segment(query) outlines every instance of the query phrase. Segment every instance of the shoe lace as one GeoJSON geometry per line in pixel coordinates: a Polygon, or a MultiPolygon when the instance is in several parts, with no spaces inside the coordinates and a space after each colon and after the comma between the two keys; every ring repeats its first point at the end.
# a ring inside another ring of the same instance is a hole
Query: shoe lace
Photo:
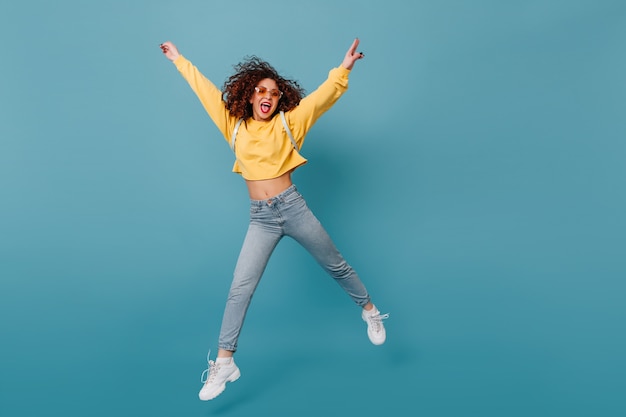
{"type": "Polygon", "coordinates": [[[369,317],[371,323],[374,331],[377,332],[381,331],[382,325],[382,321],[388,318],[389,314],[387,313],[383,314],[377,313],[369,317]]]}
{"type": "Polygon", "coordinates": [[[208,368],[204,370],[201,376],[201,382],[204,383],[209,383],[214,380],[218,372],[220,366],[214,361],[210,359],[209,360],[210,354],[210,350],[207,355],[208,368]]]}

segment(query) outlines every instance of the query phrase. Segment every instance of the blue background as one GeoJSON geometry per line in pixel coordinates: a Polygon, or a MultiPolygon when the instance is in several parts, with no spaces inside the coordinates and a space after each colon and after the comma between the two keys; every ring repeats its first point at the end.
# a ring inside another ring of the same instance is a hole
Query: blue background
{"type": "Polygon", "coordinates": [[[624,416],[625,352],[626,121],[626,3],[619,1],[384,1],[239,2],[191,1],[27,1],[1,3],[2,64],[0,82],[0,413],[4,416],[327,416],[351,415],[498,416],[624,416]],[[383,312],[390,312],[386,345],[370,346],[358,310],[300,247],[288,239],[279,245],[251,306],[237,358],[243,376],[212,403],[197,400],[207,349],[216,347],[222,309],[247,222],[247,195],[241,178],[231,172],[233,155],[174,66],[161,55],[158,44],[169,39],[219,86],[245,55],[258,54],[311,92],[341,60],[356,35],[367,57],[355,66],[348,93],[311,130],[302,152],[310,161],[293,178],[345,256],[357,270],[383,312]]]}

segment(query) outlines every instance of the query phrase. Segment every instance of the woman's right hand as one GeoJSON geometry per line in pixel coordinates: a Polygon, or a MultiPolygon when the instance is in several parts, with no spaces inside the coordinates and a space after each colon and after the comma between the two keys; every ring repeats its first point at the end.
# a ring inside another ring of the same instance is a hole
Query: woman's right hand
{"type": "Polygon", "coordinates": [[[177,48],[176,47],[172,42],[168,41],[165,42],[159,45],[162,51],[169,60],[173,62],[177,59],[180,55],[177,48]]]}

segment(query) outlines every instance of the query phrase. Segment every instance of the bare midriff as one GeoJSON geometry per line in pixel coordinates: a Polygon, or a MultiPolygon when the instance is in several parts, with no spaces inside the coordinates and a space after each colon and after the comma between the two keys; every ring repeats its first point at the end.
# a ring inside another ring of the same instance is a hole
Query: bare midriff
{"type": "Polygon", "coordinates": [[[290,186],[292,185],[291,176],[292,170],[280,176],[275,178],[264,180],[246,180],[246,184],[248,188],[250,199],[255,200],[265,200],[273,197],[284,191],[290,186]]]}

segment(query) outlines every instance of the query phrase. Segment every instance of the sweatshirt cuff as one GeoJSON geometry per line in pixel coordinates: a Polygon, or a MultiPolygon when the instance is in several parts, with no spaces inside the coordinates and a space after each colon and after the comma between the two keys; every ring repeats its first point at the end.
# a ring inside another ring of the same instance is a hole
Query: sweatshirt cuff
{"type": "Polygon", "coordinates": [[[179,68],[183,63],[187,61],[181,53],[173,62],[176,67],[179,68]]]}
{"type": "Polygon", "coordinates": [[[347,69],[341,65],[338,67],[337,67],[341,76],[348,77],[351,71],[350,69],[347,69]]]}

